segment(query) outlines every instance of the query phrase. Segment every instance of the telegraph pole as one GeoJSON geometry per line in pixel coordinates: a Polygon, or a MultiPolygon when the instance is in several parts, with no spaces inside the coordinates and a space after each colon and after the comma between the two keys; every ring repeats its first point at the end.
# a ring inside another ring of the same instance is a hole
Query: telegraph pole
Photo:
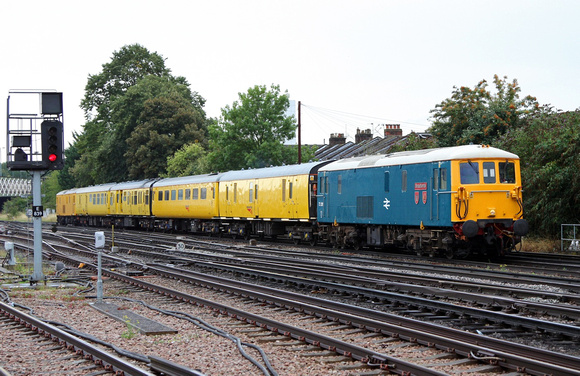
{"type": "Polygon", "coordinates": [[[302,157],[301,156],[301,101],[298,101],[298,164],[301,164],[302,157]]]}

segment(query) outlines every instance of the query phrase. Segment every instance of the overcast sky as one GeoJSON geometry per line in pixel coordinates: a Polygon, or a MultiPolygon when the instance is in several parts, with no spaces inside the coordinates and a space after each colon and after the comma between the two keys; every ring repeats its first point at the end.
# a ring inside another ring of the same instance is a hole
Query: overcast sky
{"type": "MultiPolygon", "coordinates": [[[[238,94],[255,85],[278,84],[293,100],[302,102],[302,142],[306,144],[327,142],[330,133],[344,133],[352,141],[357,128],[372,129],[375,136],[381,133],[380,123],[400,123],[404,133],[425,130],[430,124],[430,109],[451,95],[454,86],[474,86],[484,78],[493,86],[493,74],[518,80],[523,95],[534,95],[541,104],[551,104],[558,109],[573,110],[580,107],[580,1],[574,0],[397,1],[333,0],[250,1],[246,0],[132,1],[121,0],[79,1],[21,0],[2,2],[0,80],[0,96],[6,98],[12,89],[53,89],[63,92],[66,144],[72,141],[72,131],[81,132],[84,118],[80,105],[88,75],[101,73],[102,64],[110,62],[113,52],[124,46],[137,43],[163,56],[173,75],[186,77],[193,90],[205,98],[207,116],[218,117],[222,108],[238,99],[238,94]]],[[[2,140],[6,131],[6,99],[0,99],[2,140]]]]}

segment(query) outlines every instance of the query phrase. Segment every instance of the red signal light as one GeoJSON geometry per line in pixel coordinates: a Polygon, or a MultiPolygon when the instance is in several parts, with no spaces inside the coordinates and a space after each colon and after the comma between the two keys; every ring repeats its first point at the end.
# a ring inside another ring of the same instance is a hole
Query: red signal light
{"type": "Polygon", "coordinates": [[[58,159],[57,158],[56,154],[50,154],[48,158],[50,162],[54,162],[58,159]]]}

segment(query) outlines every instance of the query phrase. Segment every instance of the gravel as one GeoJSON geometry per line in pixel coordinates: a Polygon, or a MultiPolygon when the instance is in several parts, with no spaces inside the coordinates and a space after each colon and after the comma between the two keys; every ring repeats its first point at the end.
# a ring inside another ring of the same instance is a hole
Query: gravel
{"type": "MultiPolygon", "coordinates": [[[[42,288],[14,291],[10,293],[13,301],[33,309],[34,315],[43,319],[63,323],[79,331],[90,334],[121,348],[145,355],[154,355],[200,371],[207,375],[264,375],[265,373],[240,354],[235,343],[228,339],[197,327],[188,321],[165,315],[133,302],[105,299],[105,303],[111,303],[178,330],[178,334],[170,334],[150,336],[139,333],[125,323],[117,321],[95,310],[90,304],[94,299],[75,298],[70,288],[62,289],[48,289],[42,288]]],[[[243,341],[256,344],[265,352],[274,370],[280,375],[348,375],[352,372],[337,369],[336,364],[326,364],[323,357],[304,357],[302,353],[312,351],[297,346],[280,346],[280,342],[259,342],[260,337],[253,337],[246,326],[233,319],[216,314],[206,309],[187,304],[177,305],[164,298],[157,298],[149,293],[133,292],[113,281],[107,280],[104,284],[104,296],[117,296],[144,301],[148,304],[168,310],[176,310],[187,313],[238,337],[243,341]]],[[[36,369],[43,359],[52,356],[41,351],[27,350],[19,350],[18,361],[14,361],[14,353],[10,338],[4,335],[0,339],[0,366],[16,375],[34,375],[46,374],[46,369],[40,370],[36,369]]],[[[214,293],[188,287],[177,282],[164,280],[163,284],[179,288],[190,293],[194,290],[197,295],[216,295],[214,293]]],[[[248,348],[247,353],[262,363],[260,354],[255,350],[248,348]]],[[[156,278],[154,284],[162,282],[160,278],[156,278]]],[[[285,313],[279,313],[280,319],[284,319],[285,313]]],[[[226,302],[229,297],[222,296],[226,302]]]]}

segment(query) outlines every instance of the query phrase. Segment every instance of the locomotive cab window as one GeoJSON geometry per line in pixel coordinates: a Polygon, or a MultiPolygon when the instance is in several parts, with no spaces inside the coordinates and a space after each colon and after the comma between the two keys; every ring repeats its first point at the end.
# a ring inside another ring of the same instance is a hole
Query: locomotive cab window
{"type": "Polygon", "coordinates": [[[507,162],[501,162],[498,164],[499,170],[500,183],[505,184],[513,184],[516,182],[515,173],[515,166],[513,162],[509,162],[505,161],[507,162]]]}
{"type": "Polygon", "coordinates": [[[461,184],[479,184],[479,162],[474,162],[468,161],[470,162],[462,163],[460,165],[460,176],[461,184]]]}
{"type": "Polygon", "coordinates": [[[496,179],[495,164],[494,162],[483,162],[483,173],[484,183],[489,184],[491,184],[496,183],[496,179]]]}

